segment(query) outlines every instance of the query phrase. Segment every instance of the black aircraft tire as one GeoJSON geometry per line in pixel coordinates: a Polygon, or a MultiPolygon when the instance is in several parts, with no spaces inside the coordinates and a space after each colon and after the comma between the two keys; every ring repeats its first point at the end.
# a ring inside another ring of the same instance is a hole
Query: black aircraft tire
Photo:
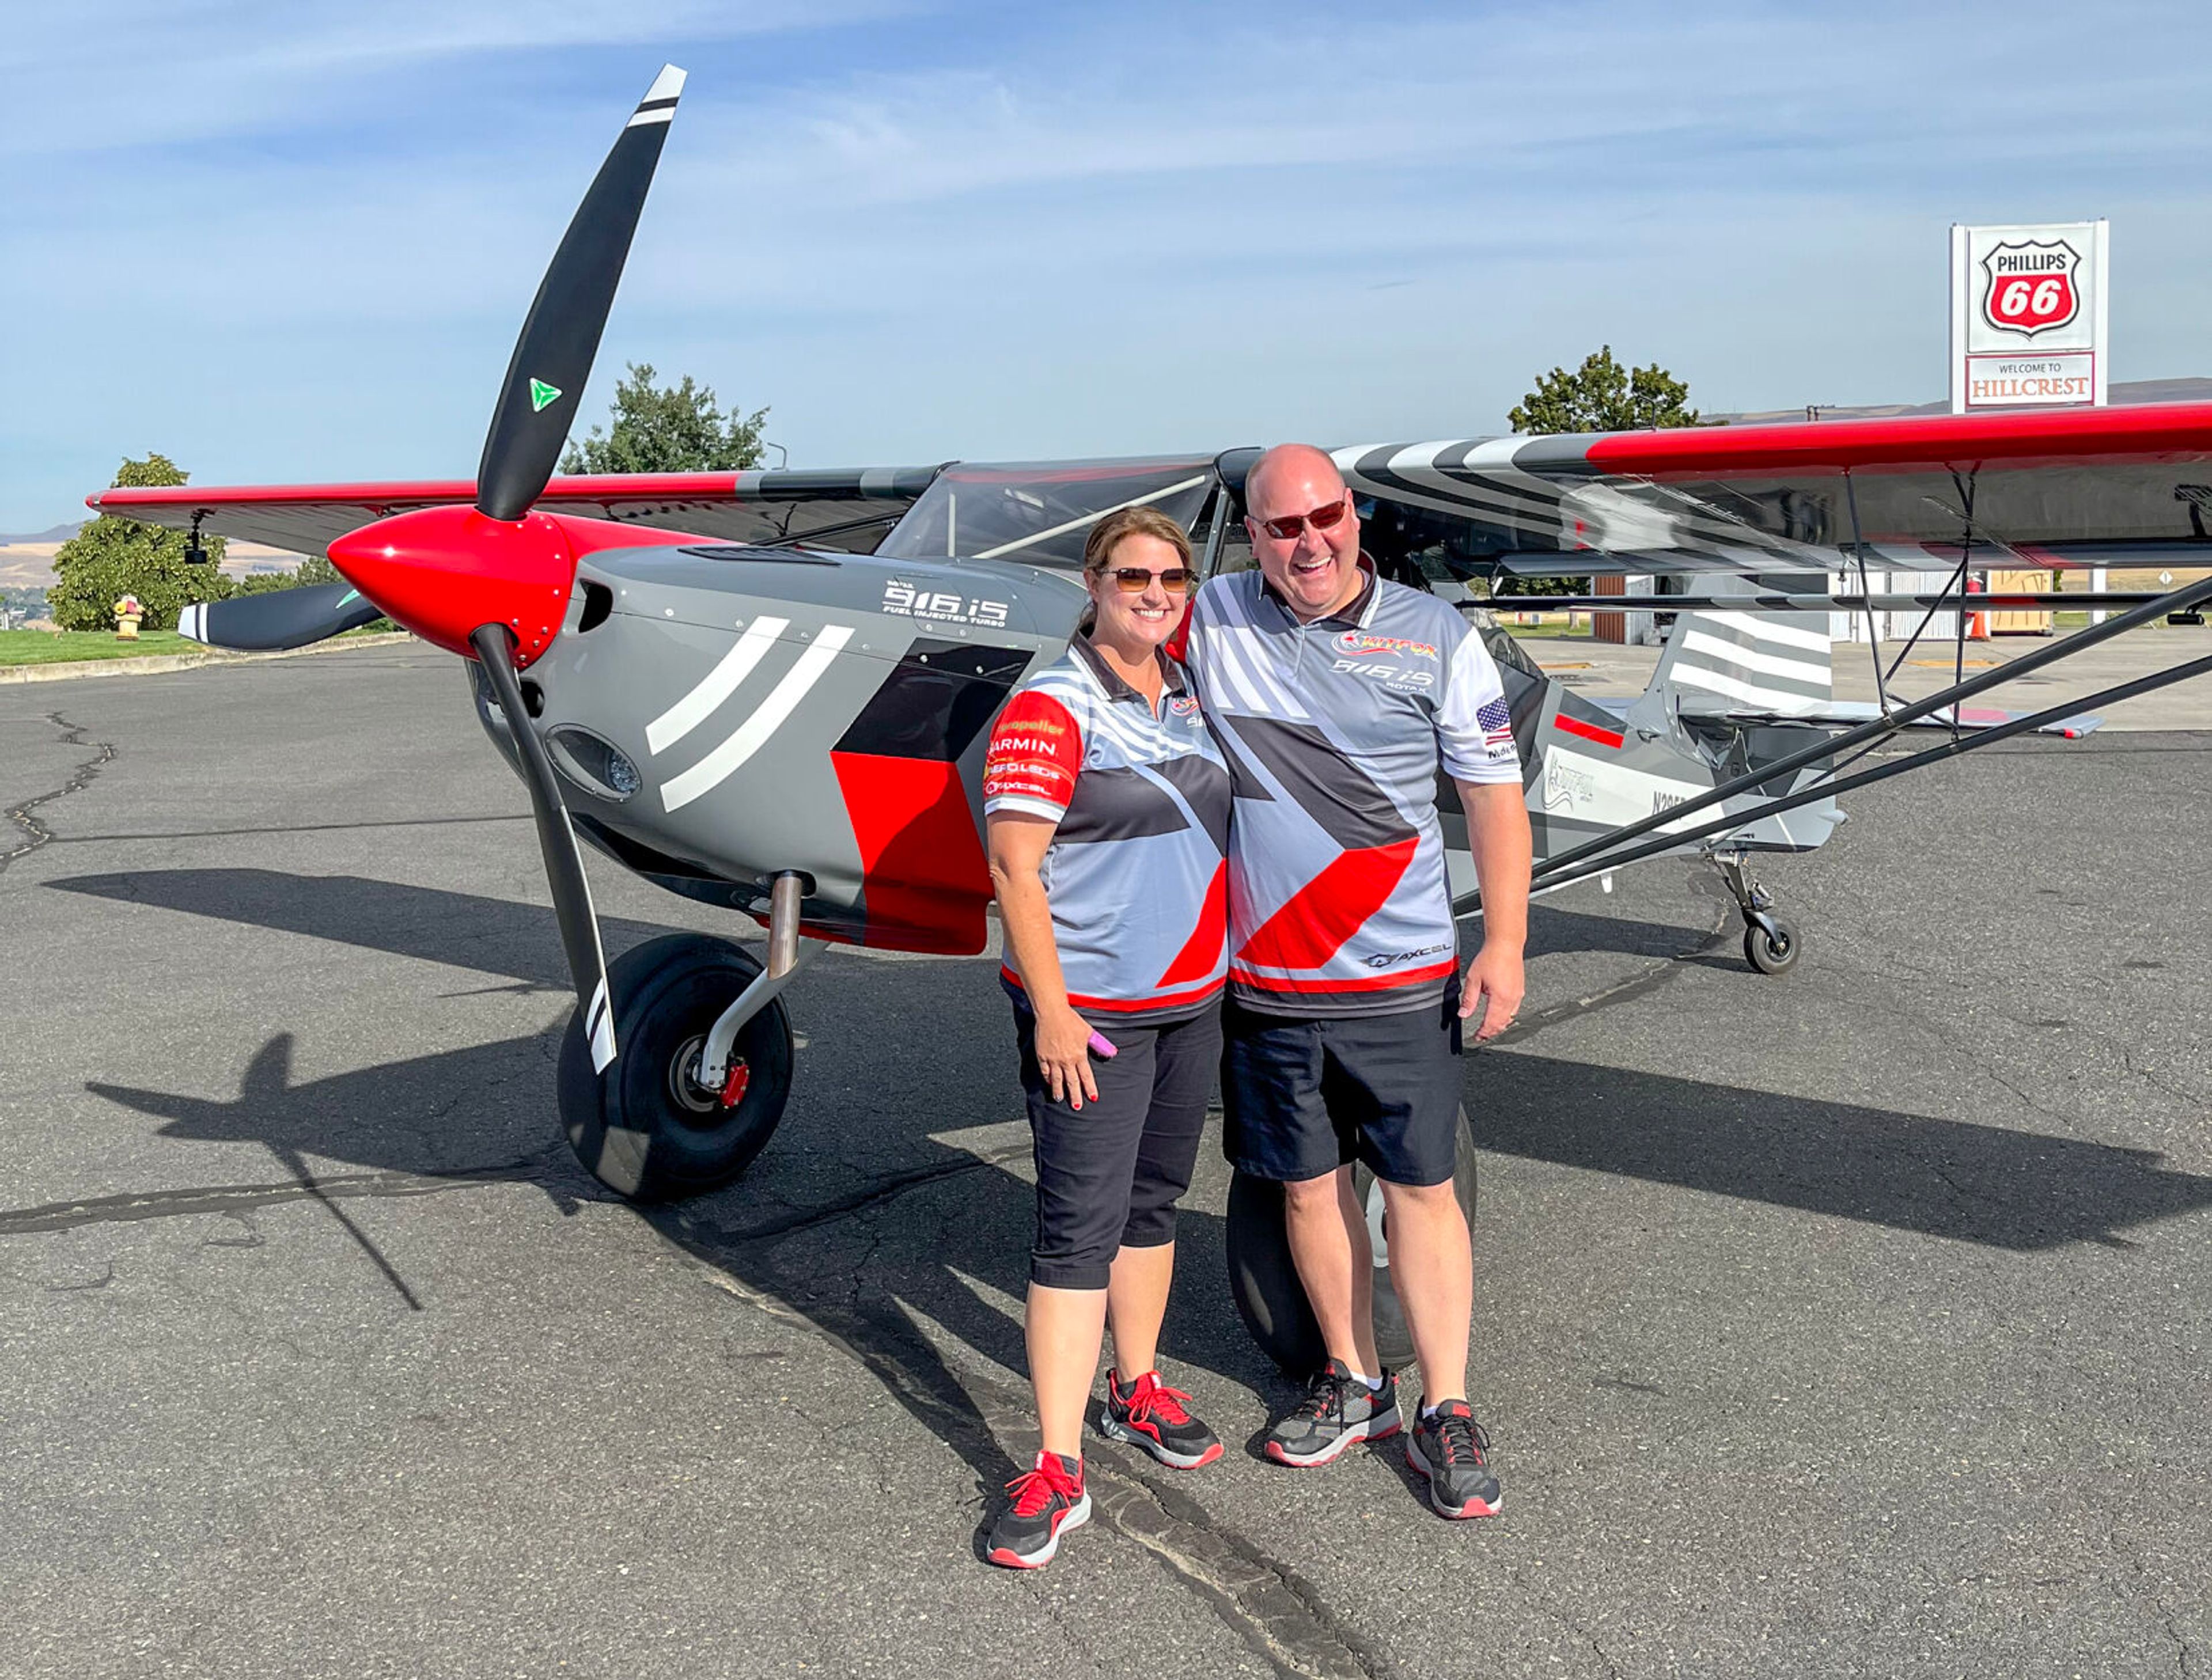
{"type": "Polygon", "coordinates": [[[1747,925],[1744,940],[1746,961],[1759,973],[1778,977],[1787,973],[1796,966],[1803,950],[1802,935],[1792,923],[1776,918],[1773,921],[1776,937],[1756,925],[1747,925]]]}
{"type": "MultiPolygon", "coordinates": [[[[1285,1374],[1302,1380],[1321,1368],[1327,1354],[1294,1266],[1284,1224],[1280,1184],[1234,1171],[1226,1209],[1226,1253],[1232,1298],[1249,1334],[1285,1374]]],[[[1387,1245],[1382,1245],[1373,1276],[1374,1317],[1378,1353],[1384,1364],[1395,1371],[1413,1363],[1412,1338],[1387,1265],[1387,1245]]],[[[1477,1156],[1464,1107],[1460,1110],[1454,1186],[1471,1228],[1476,1215],[1478,1185],[1477,1156]]],[[[1379,1194],[1372,1174],[1364,1163],[1354,1163],[1353,1192],[1370,1210],[1370,1232],[1381,1224],[1379,1194]]]]}
{"type": "Polygon", "coordinates": [[[726,1111],[684,1077],[684,1070],[716,1017],[762,970],[743,947],[704,935],[680,934],[656,938],[623,955],[608,969],[618,1056],[603,1075],[593,1070],[579,1013],[573,1015],[562,1043],[557,1073],[558,1100],[565,1133],[581,1165],[610,1188],[635,1201],[659,1201],[700,1194],[733,1180],[764,1146],[784,1113],[793,1070],[793,1041],[781,1000],[772,1001],[740,1030],[733,1052],[749,1065],[750,1084],[735,1108],[726,1111]]]}

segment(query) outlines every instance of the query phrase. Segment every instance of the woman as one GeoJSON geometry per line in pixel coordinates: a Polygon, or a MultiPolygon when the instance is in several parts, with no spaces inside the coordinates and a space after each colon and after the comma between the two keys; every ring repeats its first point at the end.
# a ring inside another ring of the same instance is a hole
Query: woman
{"type": "Polygon", "coordinates": [[[1062,1532],[1087,1520],[1079,1434],[1108,1322],[1115,1333],[1102,1431],[1179,1469],[1212,1462],[1222,1445],[1153,1368],[1172,1271],[1175,1205],[1189,1182],[1220,1050],[1219,1006],[1225,973],[1225,846],[1231,791],[1225,766],[1164,646],[1181,622],[1194,577],[1187,535],[1157,509],[1133,507],[1099,520],[1086,542],[1084,573],[1091,603],[1066,653],[1016,692],[992,734],[984,778],[988,848],[1007,955],[1001,978],[1012,997],[1036,1165],[1037,1225],[1026,1313],[1026,1343],[1043,1442],[1034,1469],[1016,1479],[986,1549],[992,1562],[1032,1569],[1051,1561],[1062,1532]]]}

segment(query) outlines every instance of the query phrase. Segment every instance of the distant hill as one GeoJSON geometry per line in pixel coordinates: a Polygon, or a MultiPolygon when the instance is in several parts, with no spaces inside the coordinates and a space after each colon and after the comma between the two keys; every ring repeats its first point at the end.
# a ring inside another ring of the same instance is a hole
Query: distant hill
{"type": "Polygon", "coordinates": [[[57,525],[41,532],[18,534],[0,534],[0,547],[38,544],[42,545],[58,545],[69,540],[76,535],[84,521],[57,525]]]}
{"type": "MultiPolygon", "coordinates": [[[[2212,401],[2212,378],[2179,378],[2112,383],[2108,389],[2112,406],[2127,406],[2149,403],[2212,401]]],[[[1817,405],[1817,419],[1880,418],[1941,415],[1950,411],[1948,400],[1915,404],[1817,405]]],[[[1748,424],[1803,421],[1808,417],[1807,408],[1706,415],[1704,418],[1714,423],[1748,424]]]]}

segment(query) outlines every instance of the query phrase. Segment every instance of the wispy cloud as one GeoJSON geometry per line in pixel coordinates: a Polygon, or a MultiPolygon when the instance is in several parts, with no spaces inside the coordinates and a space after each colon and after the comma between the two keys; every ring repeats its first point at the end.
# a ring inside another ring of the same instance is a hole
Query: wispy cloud
{"type": "Polygon", "coordinates": [[[127,448],[158,445],[225,480],[465,470],[537,273],[633,94],[665,55],[694,71],[586,405],[599,407],[625,357],[701,374],[736,402],[773,404],[773,433],[806,463],[1223,446],[1297,433],[1334,440],[1492,430],[1537,371],[1605,341],[1674,366],[1709,407],[1925,397],[1942,388],[1943,226],[1952,220],[2112,215],[2118,376],[2194,372],[2198,276],[2211,256],[2200,71],[2212,20],[2184,5],[2106,7],[2092,31],[2075,5],[1571,4],[1547,7],[1071,9],[571,4],[529,9],[410,3],[333,24],[276,4],[112,10],[92,26],[48,21],[0,52],[52,87],[0,127],[16,177],[0,307],[27,328],[27,355],[9,355],[0,528],[50,524],[127,448]]]}

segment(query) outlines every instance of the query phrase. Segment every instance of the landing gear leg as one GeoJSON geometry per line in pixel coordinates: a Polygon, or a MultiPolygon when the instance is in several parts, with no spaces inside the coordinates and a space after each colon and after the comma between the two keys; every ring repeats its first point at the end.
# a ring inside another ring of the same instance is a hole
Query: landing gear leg
{"type": "Polygon", "coordinates": [[[608,970],[621,1055],[602,1072],[594,1070],[579,1020],[573,1020],[562,1049],[556,1086],[564,1130],[580,1162],[610,1188],[633,1200],[649,1201],[696,1195],[732,1180],[767,1143],[784,1112],[793,1068],[793,1037],[779,994],[810,950],[797,937],[802,881],[796,875],[779,877],[773,887],[767,967],[740,946],[702,935],[683,934],[658,938],[624,954],[608,970]]]}
{"type": "Polygon", "coordinates": [[[1743,946],[1747,961],[1757,972],[1771,976],[1784,975],[1795,967],[1803,949],[1803,937],[1794,924],[1775,913],[1775,900],[1747,873],[1743,853],[1713,854],[1711,861],[1735,899],[1746,925],[1743,946]]]}

